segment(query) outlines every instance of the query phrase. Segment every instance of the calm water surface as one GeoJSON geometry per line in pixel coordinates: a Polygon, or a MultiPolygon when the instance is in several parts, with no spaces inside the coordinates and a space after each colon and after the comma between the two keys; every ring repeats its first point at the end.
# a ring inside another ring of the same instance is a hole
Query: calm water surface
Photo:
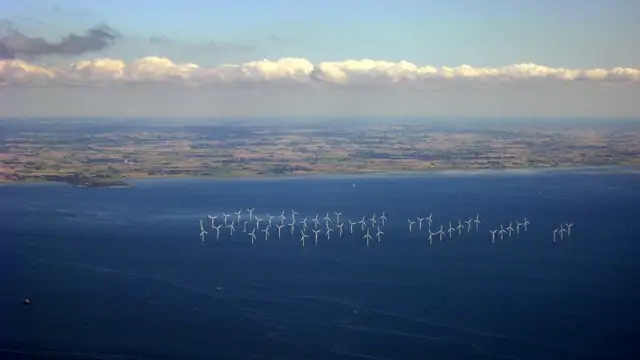
{"type": "Polygon", "coordinates": [[[0,186],[0,278],[3,293],[0,297],[0,358],[201,359],[568,359],[638,358],[640,307],[640,177],[636,174],[607,174],[590,171],[541,172],[324,178],[224,181],[194,180],[137,180],[130,189],[85,189],[56,184],[0,186]],[[297,210],[299,219],[341,210],[343,220],[385,212],[389,218],[382,241],[366,246],[360,234],[337,236],[301,247],[298,231],[293,238],[285,227],[282,238],[260,236],[253,246],[241,228],[232,237],[224,230],[218,242],[208,220],[204,222],[210,234],[204,246],[200,241],[198,220],[212,214],[220,215],[254,206],[259,217],[297,210]],[[435,229],[480,214],[481,228],[429,244],[425,232],[408,232],[407,217],[426,216],[432,211],[435,229]],[[528,231],[492,245],[488,229],[526,217],[532,222],[528,231]],[[571,237],[553,244],[552,230],[562,222],[575,222],[571,237]],[[34,302],[30,307],[20,304],[26,296],[34,302]]]}

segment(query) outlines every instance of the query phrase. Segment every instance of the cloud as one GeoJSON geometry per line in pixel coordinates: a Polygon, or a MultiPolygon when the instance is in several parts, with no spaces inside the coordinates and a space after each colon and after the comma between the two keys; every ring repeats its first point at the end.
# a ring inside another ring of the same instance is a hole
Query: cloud
{"type": "Polygon", "coordinates": [[[54,70],[48,69],[44,67],[33,65],[21,60],[0,60],[0,86],[21,85],[33,84],[43,85],[52,80],[58,78],[58,73],[54,70]]]}
{"type": "Polygon", "coordinates": [[[315,63],[303,58],[288,57],[277,60],[264,60],[208,67],[190,63],[176,63],[167,58],[151,56],[128,62],[118,59],[102,58],[78,61],[68,66],[43,66],[16,59],[0,61],[0,78],[4,79],[4,86],[15,84],[77,84],[82,83],[103,85],[154,82],[180,84],[191,86],[237,84],[292,84],[311,85],[324,84],[338,87],[379,85],[408,87],[429,84],[467,83],[484,85],[494,83],[521,83],[545,81],[615,83],[640,81],[640,69],[620,67],[608,69],[579,69],[557,68],[528,63],[496,67],[475,67],[468,65],[449,67],[421,66],[405,61],[393,62],[364,59],[360,60],[330,61],[315,63]]]}
{"type": "Polygon", "coordinates": [[[113,45],[117,38],[120,36],[119,33],[107,25],[98,25],[89,29],[84,35],[80,35],[73,33],[67,35],[57,42],[49,42],[43,38],[39,37],[30,37],[12,28],[9,29],[5,35],[0,38],[0,59],[11,59],[27,57],[28,58],[50,55],[77,56],[89,52],[101,50],[113,45]]]}

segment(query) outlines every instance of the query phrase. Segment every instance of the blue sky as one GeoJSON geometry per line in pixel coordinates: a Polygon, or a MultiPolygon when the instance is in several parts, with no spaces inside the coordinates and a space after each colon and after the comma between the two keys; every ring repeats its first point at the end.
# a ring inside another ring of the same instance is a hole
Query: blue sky
{"type": "Polygon", "coordinates": [[[0,57],[17,57],[18,61],[0,59],[0,116],[382,116],[549,117],[640,117],[640,34],[640,0],[261,0],[0,0],[0,57]],[[73,50],[77,55],[59,55],[81,43],[58,45],[59,40],[71,33],[82,34],[97,24],[106,24],[123,35],[114,43],[90,52],[73,50]],[[1,31],[8,24],[28,37],[43,37],[49,44],[1,31]],[[372,59],[376,62],[346,60],[372,59]]]}
{"type": "Polygon", "coordinates": [[[211,40],[255,46],[256,50],[250,53],[220,58],[196,51],[174,51],[157,46],[151,47],[144,45],[127,46],[126,41],[109,50],[112,55],[127,58],[139,57],[144,52],[174,53],[198,63],[298,56],[314,61],[366,58],[411,61],[419,64],[448,65],[498,66],[529,61],[557,67],[606,67],[621,66],[640,67],[640,1],[634,0],[410,0],[334,0],[312,1],[277,0],[185,0],[179,1],[157,0],[24,0],[18,1],[0,0],[0,15],[9,20],[18,16],[40,20],[42,24],[21,22],[34,33],[46,34],[51,38],[70,31],[79,31],[97,22],[106,22],[130,38],[146,38],[150,36],[164,36],[185,43],[205,43],[211,40]],[[275,35],[279,41],[269,40],[275,35]]]}

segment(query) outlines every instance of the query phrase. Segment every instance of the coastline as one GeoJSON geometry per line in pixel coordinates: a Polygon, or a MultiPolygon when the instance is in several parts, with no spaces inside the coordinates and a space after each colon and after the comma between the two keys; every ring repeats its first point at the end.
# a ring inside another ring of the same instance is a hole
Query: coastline
{"type": "Polygon", "coordinates": [[[640,170],[640,165],[626,164],[624,165],[564,166],[546,167],[490,168],[437,168],[413,170],[361,170],[349,172],[300,172],[284,174],[234,174],[222,176],[167,175],[142,175],[110,179],[99,179],[83,178],[87,180],[94,180],[94,182],[82,184],[63,180],[53,180],[42,177],[35,177],[22,180],[16,180],[8,181],[0,180],[0,185],[51,184],[64,184],[76,187],[91,188],[127,188],[133,186],[132,182],[152,180],[175,180],[180,179],[187,180],[232,181],[291,180],[295,179],[344,178],[353,179],[391,177],[418,177],[428,175],[480,175],[503,174],[520,174],[591,171],[599,173],[612,173],[616,172],[633,173],[640,170]]]}
{"type": "Polygon", "coordinates": [[[184,126],[177,130],[151,123],[139,124],[123,132],[120,124],[86,120],[79,135],[76,126],[64,121],[56,122],[56,126],[43,128],[34,124],[20,122],[8,128],[10,136],[0,143],[0,183],[64,182],[75,186],[98,187],[128,186],[139,179],[171,179],[194,178],[223,181],[290,179],[316,177],[421,176],[425,174],[455,174],[511,173],[580,168],[597,168],[601,171],[611,166],[640,166],[640,127],[612,126],[580,126],[567,133],[563,127],[528,124],[488,124],[452,123],[446,126],[413,122],[390,122],[373,126],[361,123],[354,123],[343,129],[328,127],[323,123],[300,123],[295,126],[271,126],[256,124],[251,129],[235,124],[184,126]]]}

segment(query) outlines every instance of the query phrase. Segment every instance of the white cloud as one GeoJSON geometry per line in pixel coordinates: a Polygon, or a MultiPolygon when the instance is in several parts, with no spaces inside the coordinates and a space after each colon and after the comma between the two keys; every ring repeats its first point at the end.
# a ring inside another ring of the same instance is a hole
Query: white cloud
{"type": "Polygon", "coordinates": [[[106,58],[99,58],[99,59],[79,61],[71,66],[72,71],[81,78],[98,80],[121,79],[125,79],[125,72],[127,65],[121,60],[117,60],[106,58]]]}
{"type": "Polygon", "coordinates": [[[319,83],[341,85],[393,84],[397,85],[426,83],[439,79],[446,81],[459,79],[466,80],[523,81],[541,79],[549,79],[561,81],[620,82],[634,82],[640,80],[640,69],[619,67],[611,69],[579,69],[555,68],[529,63],[517,64],[494,68],[465,65],[454,67],[419,66],[406,61],[392,62],[366,59],[360,60],[330,61],[314,64],[303,58],[283,58],[274,61],[268,60],[255,61],[239,64],[227,64],[215,67],[204,67],[191,63],[175,63],[168,58],[150,56],[138,59],[128,63],[118,59],[101,58],[79,61],[66,67],[31,64],[20,60],[0,60],[0,84],[7,86],[14,84],[26,84],[37,85],[49,83],[75,83],[82,82],[108,84],[112,82],[127,82],[166,81],[182,83],[186,85],[244,83],[284,82],[289,83],[319,83]]]}
{"type": "Polygon", "coordinates": [[[4,85],[34,83],[42,83],[51,80],[58,78],[58,74],[55,70],[40,66],[30,64],[24,61],[18,60],[10,60],[6,61],[0,60],[0,84],[4,83],[4,85]]]}

